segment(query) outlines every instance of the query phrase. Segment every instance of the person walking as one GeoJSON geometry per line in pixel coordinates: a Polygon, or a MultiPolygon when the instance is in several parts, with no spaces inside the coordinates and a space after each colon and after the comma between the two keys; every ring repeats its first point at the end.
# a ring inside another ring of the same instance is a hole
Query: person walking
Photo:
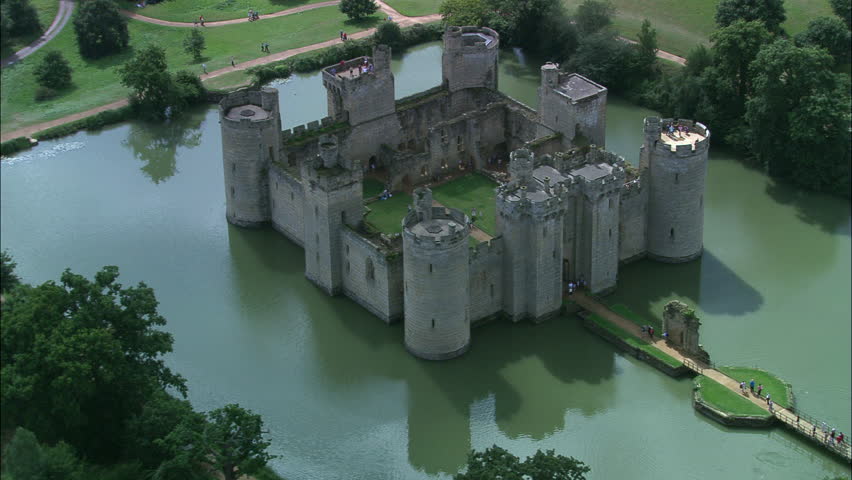
{"type": "Polygon", "coordinates": [[[762,384],[759,384],[758,386],[757,395],[760,399],[762,392],[763,388],[762,384]]]}
{"type": "Polygon", "coordinates": [[[651,326],[649,326],[649,335],[652,340],[653,338],[654,332],[654,328],[651,326]]]}
{"type": "Polygon", "coordinates": [[[768,394],[767,392],[766,399],[767,403],[770,403],[771,401],[771,394],[768,394]]]}
{"type": "Polygon", "coordinates": [[[755,385],[755,380],[753,379],[751,379],[749,383],[751,393],[753,394],[754,393],[755,385]]]}
{"type": "Polygon", "coordinates": [[[199,18],[199,22],[202,28],[203,27],[205,26],[204,18],[202,14],[199,18]]]}
{"type": "Polygon", "coordinates": [[[231,56],[231,59],[230,59],[232,67],[235,67],[235,57],[233,56],[231,56]]]}
{"type": "Polygon", "coordinates": [[[202,63],[202,69],[204,74],[208,74],[206,64],[202,63]]]}

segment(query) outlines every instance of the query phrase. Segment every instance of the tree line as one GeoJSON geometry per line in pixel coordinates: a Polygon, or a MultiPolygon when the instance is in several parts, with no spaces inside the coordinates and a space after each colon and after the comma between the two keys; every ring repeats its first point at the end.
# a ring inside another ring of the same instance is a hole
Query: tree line
{"type": "Polygon", "coordinates": [[[440,10],[448,24],[489,26],[499,32],[503,46],[518,46],[561,64],[564,70],[579,73],[640,104],[660,111],[665,116],[692,118],[707,124],[713,132],[714,139],[737,149],[777,178],[807,189],[849,197],[852,172],[850,137],[850,0],[829,0],[835,16],[813,19],[804,32],[792,37],[781,28],[786,16],[782,0],[721,0],[715,16],[717,28],[710,37],[710,48],[699,46],[690,51],[683,69],[661,68],[655,29],[646,18],[634,45],[623,41],[611,24],[616,9],[607,0],[585,0],[571,16],[559,0],[444,0],[440,10]]]}

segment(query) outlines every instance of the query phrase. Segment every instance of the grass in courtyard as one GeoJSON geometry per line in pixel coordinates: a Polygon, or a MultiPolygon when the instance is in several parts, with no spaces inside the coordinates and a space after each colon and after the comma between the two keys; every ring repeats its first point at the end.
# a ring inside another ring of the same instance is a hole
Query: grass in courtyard
{"type": "MultiPolygon", "coordinates": [[[[635,39],[640,30],[642,21],[646,18],[650,20],[653,27],[657,30],[659,47],[664,50],[684,57],[694,47],[701,43],[709,44],[709,36],[716,27],[714,18],[718,0],[695,2],[684,2],[680,0],[611,0],[617,11],[614,25],[624,37],[635,39]]],[[[820,16],[831,16],[832,13],[827,0],[785,0],[787,20],[782,26],[789,34],[793,35],[805,29],[809,21],[820,16]]],[[[571,15],[583,0],[563,0],[571,15]]]]}
{"type": "Polygon", "coordinates": [[[371,178],[365,178],[362,185],[363,193],[363,198],[368,199],[379,196],[383,192],[384,188],[384,183],[378,180],[371,178]]]}
{"type": "MultiPolygon", "coordinates": [[[[59,7],[59,0],[30,0],[30,4],[36,9],[41,25],[42,31],[37,33],[16,37],[10,37],[6,39],[5,44],[0,51],[0,58],[5,58],[38,39],[43,33],[47,31],[56,15],[59,7]]],[[[72,28],[70,21],[66,28],[72,28]]]]}
{"type": "Polygon", "coordinates": [[[662,324],[660,320],[656,318],[647,319],[632,311],[630,308],[623,304],[614,304],[608,307],[614,312],[631,321],[640,326],[645,325],[649,325],[653,326],[655,330],[662,334],[662,324]]]}
{"type": "Polygon", "coordinates": [[[168,0],[141,8],[136,8],[134,2],[122,1],[117,1],[119,8],[123,8],[145,16],[168,21],[191,23],[203,15],[206,22],[243,18],[247,18],[249,8],[259,12],[262,20],[264,15],[305,5],[322,2],[327,0],[168,0]]]}
{"type": "Polygon", "coordinates": [[[367,215],[366,220],[381,232],[389,234],[402,232],[402,221],[408,210],[408,206],[412,204],[412,199],[410,195],[400,192],[395,192],[392,197],[386,200],[380,200],[370,203],[367,207],[372,211],[367,215]]]}
{"type": "Polygon", "coordinates": [[[408,16],[423,16],[437,13],[443,0],[387,0],[386,3],[403,15],[408,16]]]}
{"type": "MultiPolygon", "coordinates": [[[[85,60],[80,57],[72,27],[65,28],[50,44],[16,65],[2,70],[2,93],[0,97],[0,122],[3,132],[81,112],[125,97],[128,92],[119,82],[116,68],[132,57],[134,51],[150,44],[162,45],[165,49],[170,70],[174,71],[186,69],[201,74],[201,66],[182,50],[182,42],[191,29],[166,27],[135,21],[129,21],[131,47],[123,53],[94,61],[85,60]],[[74,85],[55,99],[39,103],[34,100],[36,86],[33,76],[34,68],[49,50],[60,50],[74,69],[73,78],[74,85]]],[[[201,63],[206,63],[209,72],[230,65],[231,54],[241,63],[264,55],[259,46],[262,41],[270,42],[272,51],[279,51],[320,42],[336,38],[340,29],[353,32],[371,27],[381,19],[377,14],[357,23],[350,22],[336,7],[325,7],[293,15],[272,19],[254,24],[238,24],[204,30],[207,46],[201,63]]]]}
{"type": "Polygon", "coordinates": [[[434,199],[447,207],[458,209],[470,216],[472,208],[476,208],[478,216],[475,223],[478,228],[492,236],[496,234],[495,203],[497,185],[486,177],[475,173],[463,176],[432,189],[434,199]]]}
{"type": "Polygon", "coordinates": [[[761,384],[764,386],[763,395],[770,394],[774,403],[786,408],[790,406],[790,400],[786,384],[780,379],[770,373],[760,369],[741,367],[720,367],[717,369],[735,380],[749,382],[753,377],[757,390],[757,385],[761,384]]]}
{"type": "Polygon", "coordinates": [[[590,314],[589,318],[601,327],[613,334],[623,339],[631,346],[637,348],[650,355],[661,360],[670,366],[675,368],[680,367],[683,363],[636,337],[630,333],[611,323],[598,315],[590,314]]]}
{"type": "Polygon", "coordinates": [[[732,415],[766,417],[770,414],[741,395],[733,391],[713,380],[703,375],[698,375],[694,381],[697,388],[698,386],[700,395],[704,402],[723,412],[732,415]]]}

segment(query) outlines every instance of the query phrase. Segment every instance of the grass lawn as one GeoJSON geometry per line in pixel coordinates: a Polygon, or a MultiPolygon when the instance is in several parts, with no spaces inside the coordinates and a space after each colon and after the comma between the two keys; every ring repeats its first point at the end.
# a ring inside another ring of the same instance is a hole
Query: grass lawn
{"type": "Polygon", "coordinates": [[[386,0],[386,3],[403,15],[408,16],[423,16],[437,13],[443,0],[386,0]]]}
{"type": "Polygon", "coordinates": [[[763,370],[743,367],[719,367],[718,370],[736,380],[748,382],[754,378],[757,390],[757,385],[761,384],[764,386],[763,395],[770,394],[774,403],[786,408],[790,406],[790,400],[786,384],[782,380],[763,370]]]}
{"type": "MultiPolygon", "coordinates": [[[[47,31],[58,11],[59,5],[59,0],[30,0],[30,4],[36,9],[42,28],[42,32],[35,33],[18,37],[10,37],[6,39],[6,44],[0,51],[0,58],[5,58],[10,55],[33,42],[40,37],[43,32],[47,31]]],[[[65,28],[72,28],[70,21],[65,28]]]]}
{"type": "MultiPolygon", "coordinates": [[[[635,39],[640,30],[642,21],[648,17],[658,34],[658,42],[661,49],[684,57],[691,49],[701,43],[708,44],[710,34],[716,27],[714,17],[718,0],[712,0],[685,2],[681,0],[611,0],[617,11],[614,25],[624,37],[635,39]]],[[[782,26],[790,35],[795,34],[805,29],[809,21],[817,17],[833,15],[827,0],[785,0],[787,20],[782,26]]],[[[583,0],[563,0],[571,14],[576,13],[576,8],[583,0]]]]}
{"type": "Polygon", "coordinates": [[[662,332],[662,321],[656,318],[647,319],[637,314],[624,304],[614,304],[609,307],[612,311],[633,322],[640,326],[645,325],[650,325],[654,327],[656,331],[658,331],[661,336],[662,332]]]}
{"type": "Polygon", "coordinates": [[[228,73],[212,78],[208,79],[203,82],[208,89],[220,89],[222,90],[235,88],[251,84],[252,76],[248,74],[243,70],[228,73]]]}
{"type": "Polygon", "coordinates": [[[715,381],[702,375],[695,377],[695,384],[699,389],[700,395],[704,402],[725,413],[734,415],[767,417],[771,414],[755,405],[743,396],[729,389],[715,381]]]}
{"type": "Polygon", "coordinates": [[[390,199],[384,200],[380,200],[370,203],[367,207],[372,211],[366,216],[366,221],[372,225],[381,232],[389,234],[402,232],[402,221],[408,210],[408,206],[412,204],[412,199],[410,195],[400,192],[395,192],[390,199]]]}
{"type": "Polygon", "coordinates": [[[116,0],[116,4],[120,7],[149,17],[170,21],[191,23],[203,15],[206,22],[248,17],[248,10],[252,9],[259,12],[262,20],[264,15],[305,5],[322,2],[327,0],[168,0],[140,9],[135,7],[136,1],[116,0]]]}
{"type": "Polygon", "coordinates": [[[476,226],[492,236],[496,234],[495,212],[496,184],[486,177],[475,173],[466,175],[432,189],[434,199],[447,207],[459,209],[469,216],[473,208],[476,208],[478,216],[475,222],[476,226]]]}
{"type": "Polygon", "coordinates": [[[676,368],[682,366],[681,362],[658,349],[643,341],[626,331],[595,314],[590,314],[589,318],[601,327],[613,334],[623,339],[631,346],[637,348],[650,355],[663,361],[668,365],[676,368]]]}
{"type": "MultiPolygon", "coordinates": [[[[119,82],[116,67],[132,57],[134,50],[150,44],[162,45],[166,50],[168,63],[173,71],[185,69],[201,74],[200,64],[195,62],[183,51],[182,42],[190,30],[182,28],[171,28],[134,21],[129,21],[131,47],[122,53],[94,61],[85,60],[80,57],[72,28],[66,28],[46,47],[14,66],[2,70],[2,94],[0,98],[0,123],[4,132],[86,110],[125,97],[128,92],[119,82]],[[36,88],[32,73],[35,65],[51,50],[60,50],[74,69],[73,76],[74,85],[57,98],[46,102],[35,102],[34,95],[36,88]]],[[[355,23],[350,21],[334,7],[326,7],[289,16],[272,19],[254,24],[237,24],[204,30],[207,45],[202,62],[212,71],[230,65],[230,56],[234,55],[239,63],[265,55],[258,47],[262,41],[270,42],[273,52],[316,43],[336,38],[340,29],[353,32],[371,27],[380,21],[379,14],[355,23]]]]}
{"type": "Polygon", "coordinates": [[[383,192],[384,188],[384,183],[380,181],[373,178],[365,178],[362,185],[363,189],[363,198],[367,199],[379,196],[383,192]]]}

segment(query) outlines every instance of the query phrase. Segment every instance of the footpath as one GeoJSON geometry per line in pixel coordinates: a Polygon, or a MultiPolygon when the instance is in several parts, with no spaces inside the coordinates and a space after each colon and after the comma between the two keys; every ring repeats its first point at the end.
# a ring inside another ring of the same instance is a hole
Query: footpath
{"type": "MultiPolygon", "coordinates": [[[[595,299],[581,291],[577,291],[567,297],[574,301],[580,306],[590,312],[599,316],[679,361],[695,372],[710,378],[737,394],[741,396],[740,382],[713,368],[685,356],[673,348],[667,345],[665,340],[657,338],[648,338],[647,334],[643,333],[640,326],[616,313],[595,299]]],[[[793,411],[775,404],[771,412],[765,399],[751,395],[746,395],[748,400],[795,430],[800,434],[819,442],[827,449],[839,454],[852,463],[852,443],[846,441],[841,449],[831,445],[824,439],[821,426],[815,424],[815,421],[793,411]]]]}
{"type": "Polygon", "coordinates": [[[15,63],[37,51],[56,36],[63,29],[70,19],[74,8],[74,4],[73,0],[59,0],[59,9],[54,19],[45,33],[29,45],[16,52],[5,59],[3,59],[0,65],[4,68],[15,63]]]}

